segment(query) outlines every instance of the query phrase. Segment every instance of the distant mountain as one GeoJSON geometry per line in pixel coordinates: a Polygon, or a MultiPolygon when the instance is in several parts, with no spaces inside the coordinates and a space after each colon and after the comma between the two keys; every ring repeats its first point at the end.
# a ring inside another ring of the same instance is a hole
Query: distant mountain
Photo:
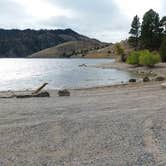
{"type": "Polygon", "coordinates": [[[89,43],[93,42],[99,44],[102,43],[94,39],[91,39],[85,36],[79,34],[70,29],[60,30],[33,30],[29,29],[25,30],[16,30],[18,29],[8,30],[0,29],[0,57],[27,57],[27,56],[47,48],[54,47],[60,44],[73,41],[83,41],[84,43],[89,42],[89,43]]]}

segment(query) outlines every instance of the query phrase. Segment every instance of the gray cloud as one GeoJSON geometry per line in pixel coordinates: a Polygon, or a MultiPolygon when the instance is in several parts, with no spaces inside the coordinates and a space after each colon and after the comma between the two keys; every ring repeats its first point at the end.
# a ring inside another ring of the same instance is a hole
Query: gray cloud
{"type": "MultiPolygon", "coordinates": [[[[19,28],[23,29],[27,28],[44,29],[49,28],[47,29],[63,28],[61,29],[67,28],[71,28],[76,31],[80,33],[94,38],[98,38],[99,40],[112,42],[117,41],[124,39],[128,36],[128,32],[130,28],[130,25],[132,20],[133,14],[127,16],[120,6],[117,5],[116,0],[45,0],[41,0],[41,4],[43,2],[48,3],[54,7],[55,7],[55,15],[56,15],[56,8],[65,9],[71,11],[71,15],[61,15],[47,17],[34,18],[29,9],[28,11],[25,3],[24,5],[24,0],[22,0],[22,3],[15,3],[19,0],[0,0],[0,12],[1,10],[0,19],[0,28],[19,28]]],[[[165,14],[166,6],[166,0],[159,0],[162,4],[162,8],[160,12],[161,17],[165,14]]],[[[38,8],[32,11],[38,13],[38,8]]],[[[30,3],[33,1],[26,1],[30,3]]],[[[46,12],[43,8],[43,12],[46,12]]],[[[143,3],[143,0],[140,1],[143,3]]]]}
{"type": "Polygon", "coordinates": [[[160,12],[161,13],[161,17],[166,16],[166,1],[164,0],[162,0],[161,7],[162,5],[162,8],[160,12]]]}
{"type": "Polygon", "coordinates": [[[3,28],[16,28],[21,26],[19,25],[23,23],[23,20],[27,20],[25,19],[29,17],[28,16],[24,11],[23,7],[19,4],[15,2],[14,2],[11,0],[1,0],[0,3],[0,12],[1,10],[0,19],[0,27],[3,28]]]}
{"type": "Polygon", "coordinates": [[[111,32],[115,32],[115,35],[120,34],[119,32],[125,33],[126,29],[130,27],[128,25],[129,21],[128,18],[123,15],[116,5],[115,5],[113,1],[109,0],[93,0],[89,1],[89,0],[80,1],[76,0],[71,3],[71,1],[69,0],[60,0],[62,1],[54,0],[48,0],[54,5],[55,5],[68,9],[72,10],[74,13],[74,18],[60,17],[51,18],[50,20],[47,20],[49,25],[51,26],[55,26],[59,28],[65,27],[69,27],[73,28],[83,34],[93,37],[97,37],[102,40],[113,41],[117,40],[113,33],[111,32]],[[109,35],[111,34],[111,36],[107,36],[106,33],[109,35]]]}

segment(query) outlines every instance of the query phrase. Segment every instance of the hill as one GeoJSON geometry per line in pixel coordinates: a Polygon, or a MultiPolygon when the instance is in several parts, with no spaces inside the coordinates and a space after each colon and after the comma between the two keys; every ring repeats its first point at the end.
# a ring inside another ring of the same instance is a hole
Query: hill
{"type": "Polygon", "coordinates": [[[60,44],[56,46],[46,49],[43,50],[33,54],[29,57],[38,58],[50,58],[73,57],[82,57],[86,56],[87,53],[92,50],[100,49],[100,48],[105,46],[106,45],[96,40],[90,39],[88,40],[78,41],[74,41],[66,42],[62,44],[60,44]]]}
{"type": "Polygon", "coordinates": [[[75,41],[89,41],[93,40],[89,38],[79,34],[70,29],[60,30],[30,30],[32,29],[20,30],[16,29],[10,30],[0,29],[0,57],[27,57],[27,56],[44,49],[52,47],[66,42],[75,41]]]}
{"type": "Polygon", "coordinates": [[[110,45],[105,45],[105,47],[102,47],[102,48],[89,51],[85,56],[85,58],[107,58],[115,56],[114,49],[114,45],[112,44],[108,44],[110,45]]]}

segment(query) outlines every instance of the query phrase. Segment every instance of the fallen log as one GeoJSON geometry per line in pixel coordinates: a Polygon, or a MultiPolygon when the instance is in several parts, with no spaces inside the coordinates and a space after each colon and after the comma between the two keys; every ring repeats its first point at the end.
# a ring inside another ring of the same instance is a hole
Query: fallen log
{"type": "Polygon", "coordinates": [[[39,97],[50,97],[50,94],[46,91],[44,92],[43,92],[36,94],[22,95],[16,95],[16,98],[26,98],[39,97]]]}
{"type": "Polygon", "coordinates": [[[43,92],[39,92],[49,83],[44,83],[43,85],[38,88],[33,92],[30,94],[18,94],[20,95],[13,93],[15,92],[9,91],[13,94],[9,96],[0,96],[0,98],[5,98],[3,99],[12,98],[25,98],[40,97],[50,97],[50,96],[49,92],[45,91],[43,92]]]}
{"type": "Polygon", "coordinates": [[[38,94],[47,84],[48,86],[48,83],[44,83],[44,84],[35,90],[32,94],[38,94]]]}

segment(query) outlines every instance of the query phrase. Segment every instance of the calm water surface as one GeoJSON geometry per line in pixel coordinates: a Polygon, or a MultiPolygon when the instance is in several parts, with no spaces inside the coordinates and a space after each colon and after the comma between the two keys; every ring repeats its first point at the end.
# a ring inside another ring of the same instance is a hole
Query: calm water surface
{"type": "Polygon", "coordinates": [[[74,88],[91,87],[109,85],[115,84],[128,81],[129,79],[134,77],[132,74],[124,71],[120,71],[115,69],[103,69],[88,67],[79,67],[80,64],[94,65],[103,63],[114,62],[110,59],[0,59],[0,90],[18,90],[33,89],[37,87],[45,82],[49,82],[48,88],[52,89],[69,88],[74,88]]]}

